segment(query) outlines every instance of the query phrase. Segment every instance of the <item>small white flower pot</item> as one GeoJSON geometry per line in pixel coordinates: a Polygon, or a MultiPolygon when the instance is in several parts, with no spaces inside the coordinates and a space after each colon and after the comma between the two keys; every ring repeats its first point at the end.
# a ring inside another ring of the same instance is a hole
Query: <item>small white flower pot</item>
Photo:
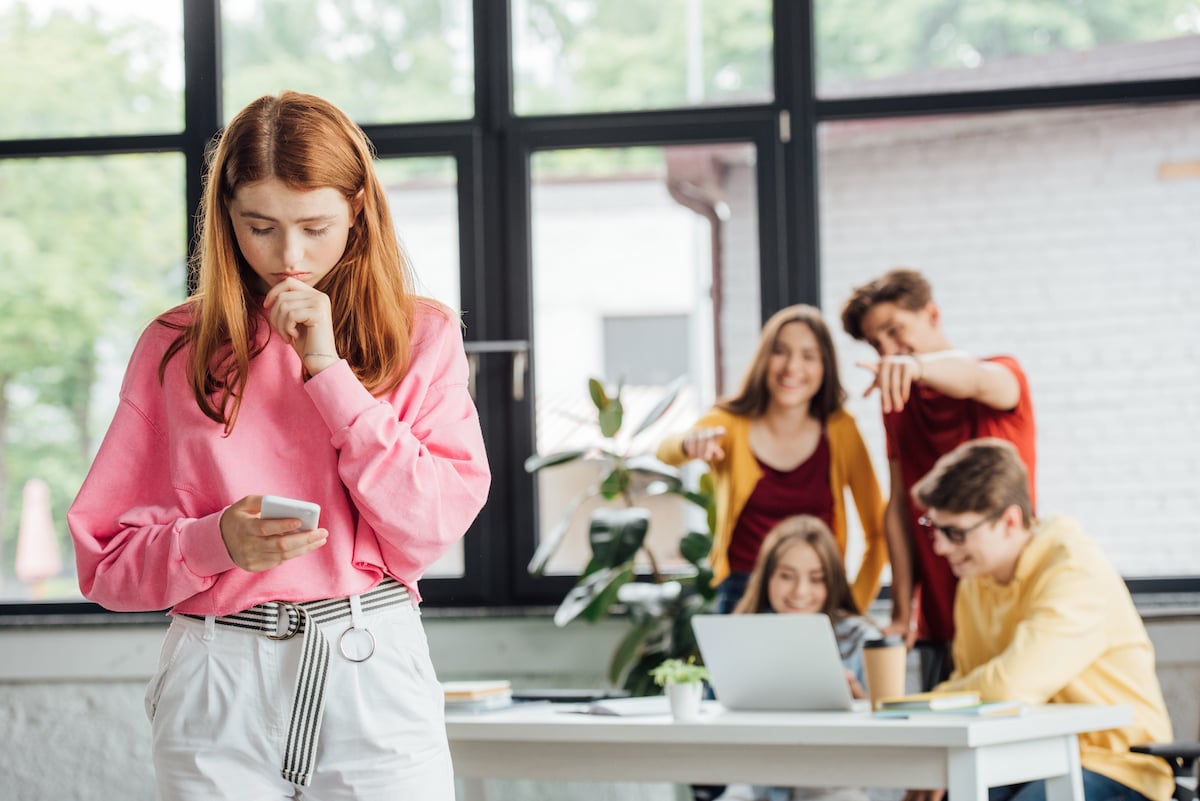
{"type": "Polygon", "coordinates": [[[703,694],[703,682],[689,682],[668,684],[666,689],[673,717],[677,722],[689,722],[699,719],[701,702],[703,694]]]}

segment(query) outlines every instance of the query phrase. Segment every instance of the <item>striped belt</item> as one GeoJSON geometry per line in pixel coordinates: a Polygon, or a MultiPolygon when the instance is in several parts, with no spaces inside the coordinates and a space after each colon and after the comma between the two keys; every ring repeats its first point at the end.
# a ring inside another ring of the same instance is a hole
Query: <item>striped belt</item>
{"type": "MultiPolygon", "coordinates": [[[[298,635],[302,637],[301,656],[281,772],[283,779],[302,786],[309,785],[315,766],[315,756],[325,702],[325,691],[330,659],[330,646],[317,624],[351,618],[353,622],[339,637],[338,646],[342,656],[353,662],[363,662],[370,658],[375,649],[374,635],[359,624],[362,614],[411,603],[407,588],[389,576],[375,587],[361,595],[299,603],[280,601],[267,602],[234,614],[214,618],[217,625],[259,632],[274,640],[288,640],[298,635]],[[365,656],[352,655],[346,648],[345,637],[352,631],[359,631],[368,635],[370,647],[365,656]]],[[[203,616],[183,614],[187,618],[206,620],[203,616]]]]}

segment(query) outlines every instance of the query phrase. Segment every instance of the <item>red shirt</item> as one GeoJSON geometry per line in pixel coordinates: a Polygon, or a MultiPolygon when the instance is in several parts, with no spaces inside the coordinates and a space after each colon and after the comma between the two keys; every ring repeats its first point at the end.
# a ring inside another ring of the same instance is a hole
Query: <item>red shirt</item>
{"type": "Polygon", "coordinates": [[[1000,355],[985,360],[1008,368],[1018,380],[1021,395],[1013,410],[998,410],[973,400],[951,398],[921,384],[914,385],[909,401],[901,411],[884,415],[888,457],[898,462],[910,511],[915,548],[914,583],[917,601],[917,629],[919,638],[947,642],[953,639],[953,602],[957,581],[944,558],[933,552],[931,543],[917,521],[924,511],[911,499],[911,489],[933,466],[937,460],[963,442],[979,437],[997,437],[1010,441],[1017,449],[1029,472],[1031,499],[1036,503],[1035,478],[1036,456],[1034,414],[1027,379],[1016,359],[1000,355]]]}
{"type": "Polygon", "coordinates": [[[731,572],[749,572],[753,570],[762,542],[771,529],[784,518],[800,514],[809,514],[819,518],[832,528],[833,498],[829,482],[831,453],[827,437],[823,433],[812,455],[791,471],[779,471],[757,460],[763,473],[746,503],[733,530],[728,553],[731,572]]]}

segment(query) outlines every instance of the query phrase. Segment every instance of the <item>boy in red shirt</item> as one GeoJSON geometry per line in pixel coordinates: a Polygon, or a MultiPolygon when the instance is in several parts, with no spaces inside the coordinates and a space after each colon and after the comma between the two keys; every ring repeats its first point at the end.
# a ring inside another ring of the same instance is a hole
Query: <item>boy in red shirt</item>
{"type": "Polygon", "coordinates": [[[885,515],[885,528],[892,571],[892,622],[884,632],[904,634],[910,644],[921,640],[922,689],[927,689],[946,678],[952,669],[949,646],[954,636],[953,603],[957,581],[944,558],[934,553],[918,522],[923,511],[911,501],[911,489],[941,457],[963,442],[980,437],[998,437],[1013,442],[1027,468],[1032,499],[1036,460],[1034,413],[1027,380],[1018,362],[1010,356],[979,357],[953,348],[941,326],[940,311],[933,299],[930,284],[918,271],[895,268],[879,278],[855,288],[842,310],[843,327],[849,335],[872,346],[880,356],[877,362],[859,363],[875,375],[868,392],[880,391],[892,487],[885,515]]]}

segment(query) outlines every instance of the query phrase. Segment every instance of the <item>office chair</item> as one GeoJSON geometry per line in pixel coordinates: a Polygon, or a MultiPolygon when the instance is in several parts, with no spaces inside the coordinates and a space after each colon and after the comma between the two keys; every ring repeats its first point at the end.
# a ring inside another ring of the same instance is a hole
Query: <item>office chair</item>
{"type": "Polygon", "coordinates": [[[1176,786],[1173,797],[1178,801],[1198,801],[1198,779],[1197,763],[1200,758],[1200,742],[1175,742],[1133,746],[1130,751],[1157,756],[1165,760],[1171,767],[1175,776],[1176,786]]]}

